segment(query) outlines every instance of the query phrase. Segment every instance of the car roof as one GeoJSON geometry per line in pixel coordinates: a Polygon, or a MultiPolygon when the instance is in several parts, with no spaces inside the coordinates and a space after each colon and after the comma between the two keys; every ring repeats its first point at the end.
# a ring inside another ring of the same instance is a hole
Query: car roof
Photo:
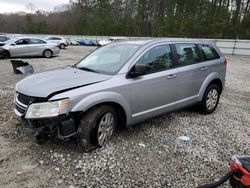
{"type": "Polygon", "coordinates": [[[20,39],[37,39],[44,40],[44,39],[37,37],[21,36],[17,37],[12,38],[17,40],[20,39]]]}
{"type": "Polygon", "coordinates": [[[64,38],[60,36],[46,36],[46,38],[56,37],[57,38],[64,38]]]}
{"type": "Polygon", "coordinates": [[[119,41],[119,43],[123,43],[138,44],[144,45],[149,44],[155,44],[164,42],[168,42],[173,43],[171,42],[182,43],[191,43],[212,44],[215,42],[206,40],[198,39],[194,39],[188,38],[190,39],[184,38],[132,38],[124,41],[119,41]]]}
{"type": "Polygon", "coordinates": [[[120,39],[126,39],[126,37],[112,37],[109,39],[115,39],[113,40],[120,39]]]}

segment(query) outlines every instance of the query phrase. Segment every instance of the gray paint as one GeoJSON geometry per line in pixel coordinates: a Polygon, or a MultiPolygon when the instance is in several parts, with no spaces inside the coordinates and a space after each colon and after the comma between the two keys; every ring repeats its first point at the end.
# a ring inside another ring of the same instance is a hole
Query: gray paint
{"type": "Polygon", "coordinates": [[[98,104],[106,102],[114,102],[120,105],[126,112],[127,126],[155,116],[161,114],[201,101],[205,90],[212,80],[216,79],[220,79],[224,86],[226,68],[224,64],[224,58],[217,48],[212,44],[218,51],[221,57],[220,59],[209,61],[163,71],[134,78],[127,78],[126,75],[141,56],[151,48],[158,45],[182,42],[186,43],[190,42],[201,43],[205,42],[195,40],[165,39],[154,40],[146,41],[143,47],[134,54],[115,76],[110,76],[88,72],[71,68],[56,70],[32,76],[18,83],[16,87],[16,90],[27,95],[44,97],[56,91],[84,84],[89,84],[89,85],[59,93],[51,97],[49,100],[55,100],[68,97],[70,100],[70,104],[68,108],[68,112],[86,111],[90,108],[98,104]],[[168,79],[169,75],[177,75],[172,79],[168,79]],[[201,68],[208,67],[205,71],[201,68]]]}
{"type": "Polygon", "coordinates": [[[19,82],[16,86],[16,90],[23,94],[30,96],[42,97],[46,97],[55,92],[76,87],[82,86],[106,80],[110,78],[111,78],[111,76],[88,72],[74,68],[68,67],[66,68],[58,69],[41,73],[32,75],[26,78],[19,82]]]}

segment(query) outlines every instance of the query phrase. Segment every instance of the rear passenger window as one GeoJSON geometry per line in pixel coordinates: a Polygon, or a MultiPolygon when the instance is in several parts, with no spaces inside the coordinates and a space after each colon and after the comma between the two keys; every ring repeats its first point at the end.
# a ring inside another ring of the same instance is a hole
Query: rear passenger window
{"type": "Polygon", "coordinates": [[[219,58],[219,56],[215,49],[212,47],[208,45],[201,45],[201,48],[203,52],[206,59],[206,60],[210,60],[219,58]]]}
{"type": "Polygon", "coordinates": [[[44,41],[39,39],[35,39],[34,37],[34,39],[32,38],[30,39],[29,40],[29,44],[43,44],[47,42],[44,41]]]}
{"type": "Polygon", "coordinates": [[[152,73],[166,70],[173,67],[173,63],[171,50],[169,45],[165,44],[167,45],[162,45],[154,47],[147,52],[141,57],[137,63],[140,64],[145,64],[149,66],[150,68],[151,69],[147,72],[150,73],[152,73]]]}
{"type": "Polygon", "coordinates": [[[198,48],[195,44],[175,44],[178,58],[178,61],[181,66],[193,64],[199,62],[201,59],[198,48]]]}

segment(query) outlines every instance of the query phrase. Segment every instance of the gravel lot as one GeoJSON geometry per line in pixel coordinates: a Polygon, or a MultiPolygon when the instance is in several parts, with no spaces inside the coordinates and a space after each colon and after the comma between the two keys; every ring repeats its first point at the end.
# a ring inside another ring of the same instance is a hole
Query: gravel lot
{"type": "MultiPolygon", "coordinates": [[[[128,130],[123,130],[116,133],[110,145],[105,148],[100,148],[90,153],[83,153],[76,147],[75,142],[49,141],[42,145],[37,145],[24,131],[20,121],[15,115],[12,109],[14,87],[17,82],[22,79],[22,76],[13,74],[12,68],[8,60],[0,60],[1,77],[0,82],[0,123],[0,187],[122,187],[176,187],[185,188],[194,187],[217,180],[228,171],[231,156],[236,154],[241,155],[250,154],[250,78],[250,66],[249,57],[237,56],[227,56],[229,64],[227,73],[226,86],[217,109],[215,113],[206,116],[199,114],[195,109],[188,109],[153,119],[128,130]],[[177,138],[182,135],[190,136],[191,140],[184,142],[177,138]]],[[[37,72],[62,66],[73,64],[95,48],[89,47],[71,47],[61,51],[60,55],[51,59],[37,58],[27,59],[37,72]]],[[[229,187],[226,183],[223,187],[229,187]]]]}

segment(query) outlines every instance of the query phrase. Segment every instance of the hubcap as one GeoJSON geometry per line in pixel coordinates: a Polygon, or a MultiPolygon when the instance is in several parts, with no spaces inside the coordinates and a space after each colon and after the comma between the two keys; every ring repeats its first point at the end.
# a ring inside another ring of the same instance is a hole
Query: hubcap
{"type": "Polygon", "coordinates": [[[212,110],[216,106],[218,98],[218,91],[215,89],[211,89],[213,90],[210,90],[207,96],[206,101],[206,105],[208,109],[208,110],[212,110]]]}
{"type": "Polygon", "coordinates": [[[46,57],[50,57],[51,56],[51,52],[50,51],[46,51],[45,54],[46,57]]]}
{"type": "Polygon", "coordinates": [[[104,114],[100,121],[98,128],[98,142],[100,146],[103,146],[107,144],[111,138],[112,135],[114,130],[114,115],[112,113],[108,112],[109,113],[104,114]]]}

